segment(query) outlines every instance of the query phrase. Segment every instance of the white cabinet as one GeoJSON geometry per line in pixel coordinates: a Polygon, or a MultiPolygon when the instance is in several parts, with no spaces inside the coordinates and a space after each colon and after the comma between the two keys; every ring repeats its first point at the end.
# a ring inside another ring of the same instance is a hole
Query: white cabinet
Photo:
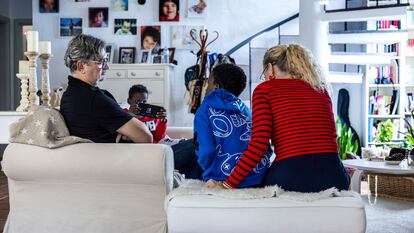
{"type": "Polygon", "coordinates": [[[128,93],[130,87],[137,84],[141,84],[147,87],[149,91],[148,103],[165,107],[170,120],[171,119],[173,110],[173,100],[172,96],[174,92],[172,87],[174,83],[174,73],[175,65],[169,64],[109,64],[109,69],[105,75],[105,80],[98,84],[100,88],[108,90],[115,98],[120,105],[123,106],[127,103],[128,93]]]}

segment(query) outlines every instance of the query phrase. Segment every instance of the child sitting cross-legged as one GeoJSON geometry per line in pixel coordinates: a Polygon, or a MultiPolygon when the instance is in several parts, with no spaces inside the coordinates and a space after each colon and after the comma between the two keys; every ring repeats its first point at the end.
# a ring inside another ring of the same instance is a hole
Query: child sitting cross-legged
{"type": "MultiPolygon", "coordinates": [[[[246,76],[242,69],[233,64],[222,64],[215,67],[209,77],[207,94],[195,115],[194,125],[196,152],[199,164],[203,170],[203,180],[207,181],[211,180],[222,181],[226,179],[232,171],[237,162],[246,150],[250,139],[252,114],[250,109],[238,97],[242,92],[246,86],[246,76]]],[[[269,146],[269,150],[266,156],[263,157],[257,166],[253,169],[238,187],[260,186],[265,173],[270,164],[269,160],[272,154],[269,146]]]]}

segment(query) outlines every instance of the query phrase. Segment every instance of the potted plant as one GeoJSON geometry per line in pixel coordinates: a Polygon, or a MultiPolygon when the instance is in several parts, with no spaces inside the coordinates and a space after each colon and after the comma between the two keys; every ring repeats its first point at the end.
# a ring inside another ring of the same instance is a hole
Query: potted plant
{"type": "Polygon", "coordinates": [[[341,124],[341,121],[338,119],[336,122],[337,138],[338,148],[338,152],[342,160],[344,160],[348,158],[348,154],[351,153],[355,155],[355,154],[358,150],[359,145],[357,141],[352,142],[353,135],[354,135],[351,129],[345,124],[341,124]]]}
{"type": "Polygon", "coordinates": [[[378,127],[378,131],[377,142],[383,143],[386,142],[390,142],[393,136],[393,132],[394,124],[389,118],[388,120],[381,122],[378,127]]]}
{"type": "MultiPolygon", "coordinates": [[[[403,118],[407,126],[407,133],[399,132],[405,135],[406,140],[408,147],[410,151],[409,154],[412,160],[414,161],[414,151],[413,147],[414,143],[414,129],[412,125],[410,123],[406,118],[403,118]]],[[[414,110],[411,110],[411,116],[413,120],[414,118],[414,110]]]]}

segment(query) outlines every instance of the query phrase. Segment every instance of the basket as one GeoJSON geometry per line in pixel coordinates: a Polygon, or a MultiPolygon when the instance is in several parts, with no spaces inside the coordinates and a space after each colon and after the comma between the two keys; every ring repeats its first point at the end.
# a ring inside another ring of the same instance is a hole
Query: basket
{"type": "Polygon", "coordinates": [[[375,194],[375,176],[377,176],[377,195],[380,197],[390,198],[393,199],[414,202],[414,175],[403,175],[387,174],[369,173],[365,174],[371,176],[369,180],[369,187],[372,193],[375,194]]]}

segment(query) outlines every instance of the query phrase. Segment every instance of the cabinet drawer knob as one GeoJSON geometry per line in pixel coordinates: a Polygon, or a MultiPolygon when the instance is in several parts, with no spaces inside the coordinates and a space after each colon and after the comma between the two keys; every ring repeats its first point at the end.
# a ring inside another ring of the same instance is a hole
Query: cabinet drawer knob
{"type": "Polygon", "coordinates": [[[119,78],[122,74],[121,72],[117,72],[116,74],[119,78]]]}
{"type": "Polygon", "coordinates": [[[136,73],[135,72],[131,72],[131,76],[136,76],[136,73]]]}
{"type": "Polygon", "coordinates": [[[155,72],[156,77],[157,76],[158,76],[162,75],[158,72],[155,72]]]}

